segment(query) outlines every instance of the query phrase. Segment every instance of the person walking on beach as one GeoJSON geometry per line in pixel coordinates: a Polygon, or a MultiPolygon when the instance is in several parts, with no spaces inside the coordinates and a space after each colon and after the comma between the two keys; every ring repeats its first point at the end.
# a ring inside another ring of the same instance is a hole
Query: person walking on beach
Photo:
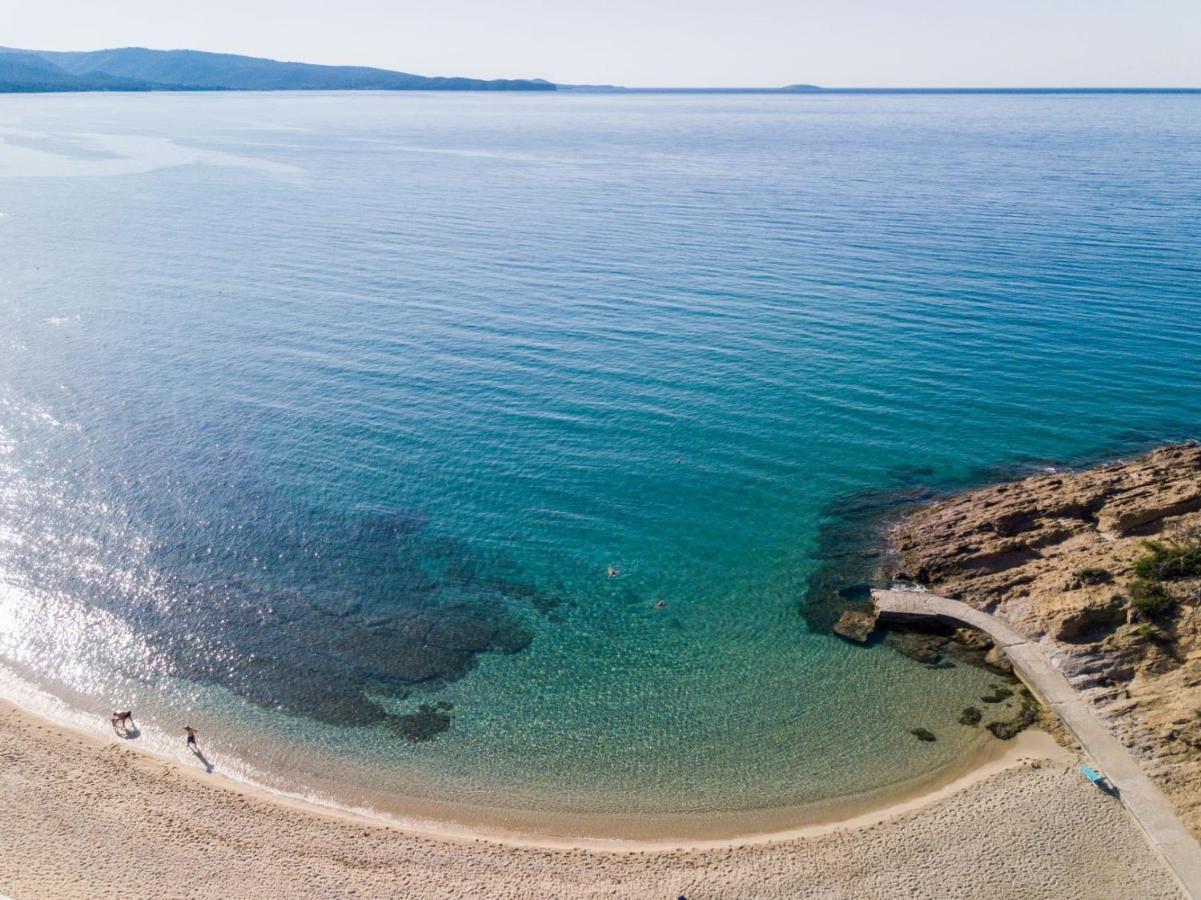
{"type": "Polygon", "coordinates": [[[214,771],[214,767],[201,750],[198,745],[195,729],[190,726],[185,726],[185,730],[187,735],[187,746],[199,761],[204,765],[206,772],[210,773],[214,771]]]}

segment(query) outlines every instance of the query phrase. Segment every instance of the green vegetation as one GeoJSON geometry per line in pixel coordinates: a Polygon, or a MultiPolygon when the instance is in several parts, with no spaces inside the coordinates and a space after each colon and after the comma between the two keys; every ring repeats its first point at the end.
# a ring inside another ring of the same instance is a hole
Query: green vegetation
{"type": "Polygon", "coordinates": [[[1177,605],[1177,599],[1163,583],[1201,577],[1201,531],[1193,530],[1177,531],[1171,542],[1146,541],[1142,544],[1148,552],[1136,560],[1133,568],[1135,576],[1127,585],[1127,594],[1131,607],[1146,619],[1153,619],[1170,611],[1177,605]]]}
{"type": "Polygon", "coordinates": [[[1165,612],[1173,606],[1174,600],[1164,587],[1157,582],[1143,578],[1136,578],[1128,584],[1129,599],[1131,607],[1141,614],[1149,618],[1153,618],[1165,612]]]}
{"type": "Polygon", "coordinates": [[[1112,580],[1112,575],[1107,569],[1099,567],[1085,567],[1075,571],[1074,576],[1080,581],[1085,584],[1092,585],[1097,585],[1107,583],[1112,580]]]}
{"type": "Polygon", "coordinates": [[[963,710],[958,720],[961,725],[974,726],[979,724],[982,718],[982,711],[972,705],[963,710]]]}
{"type": "Polygon", "coordinates": [[[1147,541],[1143,544],[1150,552],[1136,561],[1134,568],[1137,578],[1149,581],[1173,580],[1201,576],[1201,545],[1185,544],[1169,545],[1154,541],[1147,541]]]}

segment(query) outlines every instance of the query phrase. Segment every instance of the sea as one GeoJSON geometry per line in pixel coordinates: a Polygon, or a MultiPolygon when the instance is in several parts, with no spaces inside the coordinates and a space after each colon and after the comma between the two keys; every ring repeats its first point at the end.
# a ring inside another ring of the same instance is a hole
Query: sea
{"type": "Polygon", "coordinates": [[[651,819],[675,827],[863,801],[951,770],[994,738],[957,720],[998,678],[970,664],[933,668],[880,641],[857,647],[830,634],[833,615],[887,577],[880,528],[914,502],[988,481],[1137,453],[1160,443],[1201,437],[1201,95],[1188,93],[806,94],[222,93],[0,96],[0,695],[102,735],[112,708],[134,709],[141,747],[284,792],[400,818],[555,825],[573,834],[651,819]],[[204,762],[183,747],[183,725],[198,729],[204,762]]]}

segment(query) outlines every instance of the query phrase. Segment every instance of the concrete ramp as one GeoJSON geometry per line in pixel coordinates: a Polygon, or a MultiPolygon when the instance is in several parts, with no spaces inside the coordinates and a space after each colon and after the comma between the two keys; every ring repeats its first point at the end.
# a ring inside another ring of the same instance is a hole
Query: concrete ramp
{"type": "Polygon", "coordinates": [[[872,590],[873,601],[880,619],[898,621],[931,619],[959,626],[969,626],[985,633],[1007,654],[1016,674],[1042,704],[1052,709],[1116,788],[1120,799],[1144,832],[1150,845],[1160,854],[1188,897],[1201,900],[1201,846],[1175,813],[1165,796],[1144,772],[1134,757],[1111,733],[1087,701],[1083,699],[1040,646],[998,618],[961,602],[924,592],[910,591],[872,590]]]}

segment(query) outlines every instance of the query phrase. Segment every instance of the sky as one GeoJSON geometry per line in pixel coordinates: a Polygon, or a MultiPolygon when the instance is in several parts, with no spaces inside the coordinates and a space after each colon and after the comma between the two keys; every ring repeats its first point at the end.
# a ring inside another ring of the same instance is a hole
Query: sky
{"type": "Polygon", "coordinates": [[[420,0],[126,0],[0,0],[0,45],[47,50],[95,49],[118,46],[181,47],[332,64],[372,65],[423,74],[487,77],[541,77],[560,83],[607,83],[631,86],[778,86],[800,82],[832,87],[1201,86],[1201,0],[743,0],[420,0]]]}

